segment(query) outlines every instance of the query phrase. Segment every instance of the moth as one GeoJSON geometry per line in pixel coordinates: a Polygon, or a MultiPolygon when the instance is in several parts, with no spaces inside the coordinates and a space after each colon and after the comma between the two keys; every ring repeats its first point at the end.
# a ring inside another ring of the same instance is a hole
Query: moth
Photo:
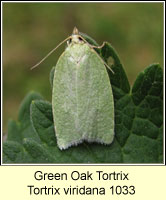
{"type": "Polygon", "coordinates": [[[104,61],[102,59],[94,50],[95,46],[89,44],[79,33],[77,28],[74,28],[72,35],[67,38],[48,54],[38,65],[56,49],[60,45],[65,41],[67,41],[67,47],[58,60],[55,68],[53,81],[52,102],[53,117],[56,137],[58,146],[61,150],[66,149],[74,145],[78,145],[84,141],[91,142],[95,142],[103,144],[111,144],[114,137],[114,102],[111,85],[104,61]]]}

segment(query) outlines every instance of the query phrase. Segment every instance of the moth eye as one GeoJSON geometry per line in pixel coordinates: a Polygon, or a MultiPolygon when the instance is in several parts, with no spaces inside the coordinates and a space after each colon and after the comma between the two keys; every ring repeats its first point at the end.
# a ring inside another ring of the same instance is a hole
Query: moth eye
{"type": "Polygon", "coordinates": [[[84,41],[83,40],[80,36],[79,39],[80,41],[84,41]]]}
{"type": "Polygon", "coordinates": [[[71,37],[68,42],[69,42],[69,45],[72,41],[71,37]]]}

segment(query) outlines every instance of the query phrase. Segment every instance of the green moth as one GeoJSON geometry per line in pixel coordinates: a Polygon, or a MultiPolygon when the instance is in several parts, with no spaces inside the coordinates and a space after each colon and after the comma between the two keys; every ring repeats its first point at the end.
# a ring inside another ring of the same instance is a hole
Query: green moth
{"type": "Polygon", "coordinates": [[[58,60],[55,69],[53,81],[52,107],[55,130],[57,139],[57,143],[60,149],[66,149],[71,146],[76,145],[84,141],[91,142],[95,142],[103,144],[111,144],[114,137],[114,103],[111,86],[106,68],[104,62],[94,49],[94,47],[87,43],[85,39],[81,36],[76,28],[75,28],[72,35],[64,41],[68,40],[67,47],[58,60]]]}

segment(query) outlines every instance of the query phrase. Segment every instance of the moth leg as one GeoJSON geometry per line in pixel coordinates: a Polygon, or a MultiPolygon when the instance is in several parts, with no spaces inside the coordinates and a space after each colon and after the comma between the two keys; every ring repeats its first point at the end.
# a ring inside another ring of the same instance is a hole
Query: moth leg
{"type": "Polygon", "coordinates": [[[68,47],[70,43],[68,39],[67,44],[68,47]]]}

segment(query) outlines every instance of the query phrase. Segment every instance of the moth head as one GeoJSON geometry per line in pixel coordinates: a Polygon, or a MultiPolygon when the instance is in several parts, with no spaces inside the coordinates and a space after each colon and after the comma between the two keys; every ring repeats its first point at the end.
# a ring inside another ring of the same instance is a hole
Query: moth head
{"type": "Polygon", "coordinates": [[[71,38],[72,39],[68,42],[79,43],[83,43],[82,37],[81,37],[77,28],[75,27],[74,26],[73,32],[71,38]]]}
{"type": "Polygon", "coordinates": [[[72,35],[79,35],[79,32],[77,28],[75,27],[74,27],[72,35]]]}

